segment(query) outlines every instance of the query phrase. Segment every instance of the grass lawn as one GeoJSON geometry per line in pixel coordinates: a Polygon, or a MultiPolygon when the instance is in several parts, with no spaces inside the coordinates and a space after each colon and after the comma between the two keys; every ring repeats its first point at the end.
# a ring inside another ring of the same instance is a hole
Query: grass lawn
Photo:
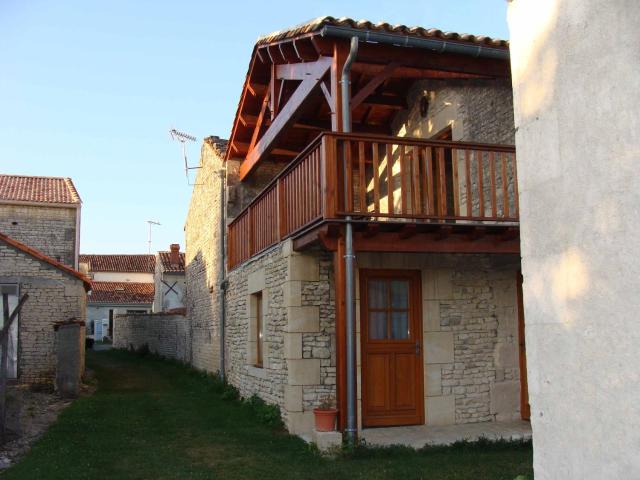
{"type": "Polygon", "coordinates": [[[532,479],[532,452],[530,444],[463,445],[444,448],[430,448],[418,452],[402,448],[379,449],[361,448],[333,459],[320,456],[301,440],[257,421],[256,410],[235,401],[224,400],[219,382],[183,366],[151,357],[142,357],[120,351],[88,352],[87,363],[97,374],[98,390],[93,396],[79,399],[65,411],[25,459],[2,475],[4,479],[178,479],[330,479],[425,479],[429,480],[496,479],[512,480],[520,474],[532,479]]]}

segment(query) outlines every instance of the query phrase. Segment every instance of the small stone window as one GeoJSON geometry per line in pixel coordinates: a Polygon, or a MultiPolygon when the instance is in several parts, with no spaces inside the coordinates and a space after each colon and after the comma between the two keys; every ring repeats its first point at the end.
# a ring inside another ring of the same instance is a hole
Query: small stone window
{"type": "Polygon", "coordinates": [[[265,335],[266,331],[265,318],[265,308],[266,298],[262,291],[258,291],[249,295],[249,316],[248,349],[248,364],[254,367],[263,368],[266,366],[265,335]]]}
{"type": "Polygon", "coordinates": [[[262,292],[255,294],[256,310],[256,357],[255,366],[262,368],[263,366],[264,340],[264,322],[263,315],[262,292]]]}

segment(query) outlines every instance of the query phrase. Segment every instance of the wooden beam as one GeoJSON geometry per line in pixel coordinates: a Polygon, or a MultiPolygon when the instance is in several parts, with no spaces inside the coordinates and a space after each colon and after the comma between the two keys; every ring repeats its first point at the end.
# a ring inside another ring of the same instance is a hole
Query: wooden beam
{"type": "Polygon", "coordinates": [[[412,223],[413,224],[408,224],[403,226],[403,227],[399,233],[399,238],[404,240],[409,238],[413,236],[417,233],[417,225],[412,223]]]}
{"type": "MultiPolygon", "coordinates": [[[[394,69],[389,78],[416,79],[459,79],[482,78],[492,78],[491,76],[479,74],[447,71],[435,69],[399,66],[394,69]]],[[[388,66],[388,64],[356,63],[352,66],[352,71],[373,76],[377,75],[384,71],[388,66]]]]}
{"type": "Polygon", "coordinates": [[[400,238],[400,233],[386,232],[381,232],[373,238],[366,238],[361,232],[355,232],[354,237],[354,247],[356,251],[383,252],[448,253],[482,253],[505,254],[520,254],[519,239],[502,240],[499,235],[488,235],[476,241],[469,241],[466,235],[453,233],[444,242],[439,233],[420,233],[406,239],[400,238]]]}
{"type": "Polygon", "coordinates": [[[367,224],[366,228],[362,234],[364,238],[371,238],[377,235],[380,231],[380,227],[379,223],[374,223],[370,224],[367,224]]]}
{"type": "Polygon", "coordinates": [[[381,64],[385,66],[388,62],[402,59],[403,66],[461,73],[477,74],[491,77],[510,78],[510,61],[482,58],[477,58],[467,55],[443,54],[422,49],[416,49],[372,43],[360,42],[358,54],[359,63],[381,64]]]}
{"type": "Polygon", "coordinates": [[[483,237],[487,234],[487,228],[482,226],[478,226],[473,228],[473,229],[469,234],[469,240],[471,241],[475,241],[483,237]]]}
{"type": "Polygon", "coordinates": [[[320,84],[321,89],[330,109],[332,116],[335,112],[335,109],[334,100],[332,95],[324,81],[323,80],[320,84]]]}
{"type": "MultiPolygon", "coordinates": [[[[331,117],[331,130],[335,132],[340,132],[344,130],[342,119],[342,96],[340,80],[345,61],[349,53],[349,43],[346,41],[335,41],[333,45],[333,61],[331,67],[331,96],[333,101],[333,105],[331,117]]],[[[320,44],[319,40],[317,43],[320,44]]]]}
{"type": "MultiPolygon", "coordinates": [[[[244,113],[240,114],[239,119],[240,123],[245,127],[251,127],[256,125],[257,124],[258,116],[244,113]]],[[[268,118],[264,118],[263,121],[263,125],[269,125],[270,123],[270,119],[268,118]]]]}
{"type": "Polygon", "coordinates": [[[268,85],[258,84],[250,84],[250,82],[247,86],[247,91],[253,96],[257,98],[263,97],[265,93],[266,93],[268,89],[268,85]]]}
{"type": "Polygon", "coordinates": [[[374,105],[394,109],[403,109],[407,108],[407,104],[405,99],[401,97],[389,95],[369,95],[367,98],[361,101],[361,104],[368,105],[374,105]]]}
{"type": "Polygon", "coordinates": [[[304,80],[310,77],[318,77],[325,74],[332,61],[331,57],[320,57],[317,61],[313,62],[286,64],[277,65],[275,68],[275,78],[279,80],[304,80]]]}
{"type": "Polygon", "coordinates": [[[257,120],[248,149],[250,152],[254,147],[258,139],[268,104],[269,104],[270,94],[268,93],[264,98],[262,104],[260,112],[258,116],[257,120]]]}
{"type": "Polygon", "coordinates": [[[392,75],[399,65],[397,62],[392,62],[387,65],[378,73],[361,89],[352,97],[350,104],[352,110],[362,103],[366,98],[373,94],[378,87],[392,75]]]}
{"type": "Polygon", "coordinates": [[[280,111],[271,124],[260,139],[255,145],[247,154],[246,158],[240,167],[240,180],[244,180],[260,160],[270,152],[274,147],[277,140],[284,132],[295,120],[304,102],[321,80],[325,73],[329,70],[331,64],[328,60],[323,62],[322,67],[316,71],[316,75],[310,76],[303,80],[293,93],[285,105],[280,107],[280,111]]]}

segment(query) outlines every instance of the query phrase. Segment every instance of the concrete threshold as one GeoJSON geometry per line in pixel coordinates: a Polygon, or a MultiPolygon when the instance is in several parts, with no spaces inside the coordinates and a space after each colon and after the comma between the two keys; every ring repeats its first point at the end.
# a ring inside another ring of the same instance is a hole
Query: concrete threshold
{"type": "Polygon", "coordinates": [[[361,437],[368,445],[381,446],[401,445],[419,449],[427,445],[450,445],[458,441],[476,441],[482,438],[493,440],[530,440],[532,435],[530,422],[524,421],[513,421],[511,422],[488,422],[441,426],[431,426],[427,425],[377,428],[369,428],[362,430],[361,437]]]}

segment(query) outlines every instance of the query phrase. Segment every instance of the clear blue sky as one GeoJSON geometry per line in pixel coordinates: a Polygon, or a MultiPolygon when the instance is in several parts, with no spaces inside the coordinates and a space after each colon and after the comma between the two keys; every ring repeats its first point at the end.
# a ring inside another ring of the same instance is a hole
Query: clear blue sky
{"type": "Polygon", "coordinates": [[[48,0],[0,0],[0,173],[72,177],[83,200],[81,247],[83,253],[145,253],[147,248],[147,219],[159,220],[163,225],[154,229],[153,249],[167,249],[170,242],[184,244],[183,226],[190,195],[182,167],[179,144],[171,142],[168,132],[171,126],[199,137],[189,148],[190,163],[197,163],[202,138],[212,134],[228,138],[254,41],[260,35],[324,15],[345,16],[508,38],[505,0],[472,0],[300,1],[232,1],[48,0]]]}

